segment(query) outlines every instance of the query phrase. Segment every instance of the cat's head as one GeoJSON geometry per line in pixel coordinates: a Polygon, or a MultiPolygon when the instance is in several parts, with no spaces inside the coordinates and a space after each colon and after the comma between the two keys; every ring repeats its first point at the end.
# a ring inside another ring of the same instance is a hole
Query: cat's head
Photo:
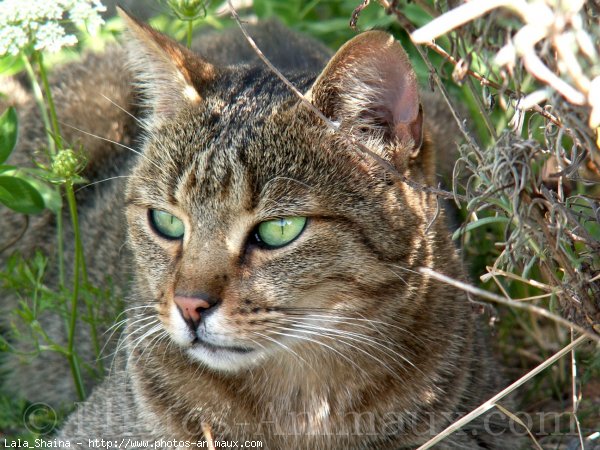
{"type": "Polygon", "coordinates": [[[428,284],[411,270],[432,263],[435,230],[426,231],[427,223],[435,215],[435,204],[428,196],[395,181],[372,157],[364,156],[352,140],[368,147],[401,173],[418,182],[429,182],[433,169],[422,133],[423,116],[415,76],[403,48],[388,34],[376,31],[359,34],[336,53],[321,74],[295,73],[290,80],[340,129],[335,133],[288,89],[266,66],[217,67],[144,25],[129,19],[130,61],[147,108],[145,144],[127,191],[127,213],[130,241],[137,263],[139,298],[152,307],[152,314],[160,320],[159,326],[190,358],[216,370],[237,371],[277,357],[301,361],[321,353],[334,359],[351,349],[371,354],[375,362],[401,358],[391,354],[389,344],[403,329],[408,334],[424,313],[422,289],[428,284]]]}

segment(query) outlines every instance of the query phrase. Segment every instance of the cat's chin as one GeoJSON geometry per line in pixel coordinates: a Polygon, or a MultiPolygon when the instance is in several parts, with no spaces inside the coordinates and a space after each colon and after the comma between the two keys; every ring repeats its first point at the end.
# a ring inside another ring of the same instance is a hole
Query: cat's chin
{"type": "Polygon", "coordinates": [[[261,352],[257,349],[246,348],[244,347],[222,346],[216,345],[205,341],[195,340],[186,350],[187,355],[194,360],[200,362],[214,370],[232,373],[236,372],[258,365],[263,359],[261,352]]]}

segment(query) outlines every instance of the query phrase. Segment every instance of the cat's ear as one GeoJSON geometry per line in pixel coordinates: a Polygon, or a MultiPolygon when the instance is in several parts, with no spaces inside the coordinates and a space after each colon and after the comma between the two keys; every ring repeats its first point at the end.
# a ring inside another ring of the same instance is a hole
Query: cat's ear
{"type": "Polygon", "coordinates": [[[119,14],[126,24],[127,28],[125,43],[128,55],[128,62],[139,87],[144,103],[150,108],[151,114],[149,121],[150,126],[155,126],[172,117],[184,106],[199,103],[202,98],[202,91],[204,86],[214,79],[216,75],[214,66],[173,40],[129,15],[123,9],[118,8],[119,14]]]}
{"type": "MultiPolygon", "coordinates": [[[[342,129],[351,130],[368,139],[376,136],[398,144],[404,154],[415,157],[418,153],[423,141],[423,116],[418,91],[417,80],[407,55],[400,44],[389,34],[379,31],[368,31],[357,36],[343,46],[330,61],[309,92],[309,97],[315,106],[331,119],[340,123],[342,129]]],[[[397,158],[405,155],[393,155],[397,158]]]]}

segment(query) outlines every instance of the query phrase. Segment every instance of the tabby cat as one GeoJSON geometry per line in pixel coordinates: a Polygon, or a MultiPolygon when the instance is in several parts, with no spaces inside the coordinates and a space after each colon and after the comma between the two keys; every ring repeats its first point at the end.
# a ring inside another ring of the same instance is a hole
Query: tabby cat
{"type": "MultiPolygon", "coordinates": [[[[498,387],[497,370],[466,296],[419,273],[419,267],[428,267],[455,278],[462,278],[459,259],[434,195],[394,180],[384,165],[357,150],[363,144],[409,179],[426,186],[435,184],[433,137],[442,137],[436,152],[451,152],[448,125],[438,118],[436,100],[421,102],[415,75],[401,45],[383,31],[359,33],[331,58],[322,46],[271,21],[249,28],[258,44],[294,85],[339,129],[327,125],[262,63],[237,30],[203,36],[195,45],[196,54],[123,13],[127,25],[126,50],[115,47],[57,71],[53,87],[67,141],[84,144],[89,159],[84,175],[92,181],[121,176],[78,192],[91,281],[100,282],[108,275],[127,296],[128,325],[110,373],[66,423],[58,435],[76,447],[94,447],[90,439],[140,439],[167,448],[203,441],[207,427],[218,441],[259,441],[267,449],[395,449],[416,447],[492,395],[498,387]]],[[[53,374],[41,369],[24,378],[20,371],[11,382],[33,398],[71,397],[68,374],[46,355],[53,374]]],[[[485,418],[446,438],[438,448],[504,448],[485,418]]],[[[32,100],[24,99],[20,108],[23,130],[17,158],[25,161],[44,137],[32,100]]],[[[50,216],[34,219],[17,248],[26,254],[40,244],[50,256],[54,224],[50,216]]],[[[2,218],[14,232],[19,219],[5,211],[2,218]]],[[[81,328],[80,345],[85,348],[85,330],[81,328]]]]}

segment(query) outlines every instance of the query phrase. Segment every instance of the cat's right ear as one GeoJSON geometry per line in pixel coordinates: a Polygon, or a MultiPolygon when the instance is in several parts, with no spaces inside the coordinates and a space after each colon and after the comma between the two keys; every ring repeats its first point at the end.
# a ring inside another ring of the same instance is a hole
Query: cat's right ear
{"type": "Polygon", "coordinates": [[[393,164],[403,164],[408,160],[414,160],[420,153],[423,142],[423,114],[420,101],[416,76],[406,53],[400,44],[389,34],[379,31],[368,31],[357,36],[343,46],[334,56],[315,82],[308,94],[313,104],[332,120],[339,122],[342,129],[359,132],[362,137],[367,140],[377,138],[387,147],[393,148],[393,155],[380,155],[389,158],[393,164]]]}
{"type": "Polygon", "coordinates": [[[147,123],[151,127],[157,127],[177,114],[180,109],[188,105],[198,104],[202,98],[203,87],[214,79],[216,75],[215,67],[175,41],[134,18],[120,8],[117,8],[119,14],[126,24],[127,28],[127,36],[125,40],[128,56],[128,63],[135,77],[144,103],[151,110],[147,123]]]}

